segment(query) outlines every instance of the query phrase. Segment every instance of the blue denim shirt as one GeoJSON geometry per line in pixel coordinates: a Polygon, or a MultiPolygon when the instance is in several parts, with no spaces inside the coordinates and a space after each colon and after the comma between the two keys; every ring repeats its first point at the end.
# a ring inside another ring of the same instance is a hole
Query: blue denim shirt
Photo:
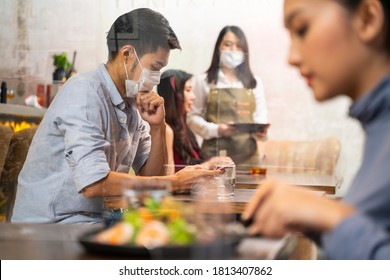
{"type": "Polygon", "coordinates": [[[360,121],[366,134],[366,140],[362,164],[346,195],[343,200],[347,203],[353,205],[358,209],[358,213],[342,222],[335,230],[321,236],[325,252],[329,258],[338,259],[390,259],[390,140],[390,76],[387,76],[378,84],[374,90],[355,103],[350,110],[350,115],[360,121]]]}
{"type": "Polygon", "coordinates": [[[29,150],[24,166],[19,175],[16,199],[12,218],[12,222],[53,223],[96,222],[102,221],[103,198],[87,199],[79,192],[85,187],[107,176],[109,171],[128,172],[131,165],[136,173],[145,163],[149,155],[151,144],[151,139],[142,119],[132,100],[123,99],[119,93],[103,63],[96,71],[77,75],[68,80],[55,97],[37,130],[29,150]]]}

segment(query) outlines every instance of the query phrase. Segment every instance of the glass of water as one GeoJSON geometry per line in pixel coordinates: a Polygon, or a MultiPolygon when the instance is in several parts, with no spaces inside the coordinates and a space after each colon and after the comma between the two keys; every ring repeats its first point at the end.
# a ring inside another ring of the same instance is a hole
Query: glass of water
{"type": "Polygon", "coordinates": [[[222,198],[223,197],[229,197],[234,195],[236,176],[236,165],[232,162],[228,162],[226,163],[221,163],[215,164],[215,169],[218,170],[224,170],[224,173],[216,175],[215,174],[215,179],[217,186],[217,196],[222,198]]]}

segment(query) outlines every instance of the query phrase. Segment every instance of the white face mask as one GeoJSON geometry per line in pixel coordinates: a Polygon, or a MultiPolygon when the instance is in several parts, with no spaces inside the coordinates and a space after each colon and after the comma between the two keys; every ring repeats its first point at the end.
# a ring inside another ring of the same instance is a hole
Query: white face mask
{"type": "Polygon", "coordinates": [[[130,80],[129,79],[125,62],[124,65],[127,79],[125,81],[126,92],[126,96],[130,98],[135,98],[138,92],[143,91],[148,92],[152,90],[154,86],[158,85],[160,82],[160,78],[161,74],[160,71],[152,71],[145,68],[143,68],[137,55],[135,51],[136,58],[142,70],[138,81],[130,80]]]}
{"type": "Polygon", "coordinates": [[[241,51],[222,51],[220,57],[220,62],[222,65],[223,66],[230,69],[234,69],[235,68],[244,62],[244,53],[241,51]]]}

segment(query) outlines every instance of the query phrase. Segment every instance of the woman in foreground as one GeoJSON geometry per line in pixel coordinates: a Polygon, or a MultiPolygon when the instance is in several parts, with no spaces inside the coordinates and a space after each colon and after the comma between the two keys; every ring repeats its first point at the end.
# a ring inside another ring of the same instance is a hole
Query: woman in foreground
{"type": "Polygon", "coordinates": [[[331,259],[390,259],[390,173],[388,169],[390,162],[390,19],[390,3],[386,0],[284,0],[284,15],[285,25],[291,35],[291,44],[288,63],[298,68],[312,90],[316,99],[322,101],[341,95],[347,95],[353,102],[349,114],[360,122],[366,134],[366,141],[362,165],[342,202],[335,201],[315,196],[300,189],[283,185],[277,182],[269,181],[260,187],[242,216],[244,220],[254,219],[250,232],[276,237],[295,231],[317,233],[326,256],[331,259]]]}

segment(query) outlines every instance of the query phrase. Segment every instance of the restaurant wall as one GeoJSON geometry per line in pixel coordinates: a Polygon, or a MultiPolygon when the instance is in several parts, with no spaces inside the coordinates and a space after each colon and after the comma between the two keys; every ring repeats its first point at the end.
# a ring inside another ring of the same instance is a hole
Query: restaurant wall
{"type": "Polygon", "coordinates": [[[317,139],[333,135],[339,138],[342,144],[342,151],[338,169],[344,178],[344,182],[338,194],[342,195],[346,190],[361,161],[361,151],[364,136],[359,125],[346,115],[351,102],[344,98],[340,98],[320,104],[316,102],[297,70],[287,65],[286,61],[289,44],[289,37],[283,26],[282,10],[283,0],[114,0],[0,0],[0,78],[9,80],[10,86],[16,89],[18,96],[10,102],[22,104],[24,96],[34,93],[36,82],[50,83],[53,70],[51,55],[64,51],[68,53],[68,58],[72,60],[73,50],[77,51],[76,63],[75,67],[78,72],[93,70],[101,63],[107,62],[107,54],[105,36],[113,21],[121,14],[138,7],[147,7],[160,11],[170,22],[181,42],[183,51],[172,50],[168,68],[179,68],[195,74],[203,73],[209,65],[216,38],[221,28],[227,25],[238,25],[243,29],[249,42],[251,66],[254,73],[260,77],[264,85],[271,124],[270,139],[306,140],[317,139]]]}

